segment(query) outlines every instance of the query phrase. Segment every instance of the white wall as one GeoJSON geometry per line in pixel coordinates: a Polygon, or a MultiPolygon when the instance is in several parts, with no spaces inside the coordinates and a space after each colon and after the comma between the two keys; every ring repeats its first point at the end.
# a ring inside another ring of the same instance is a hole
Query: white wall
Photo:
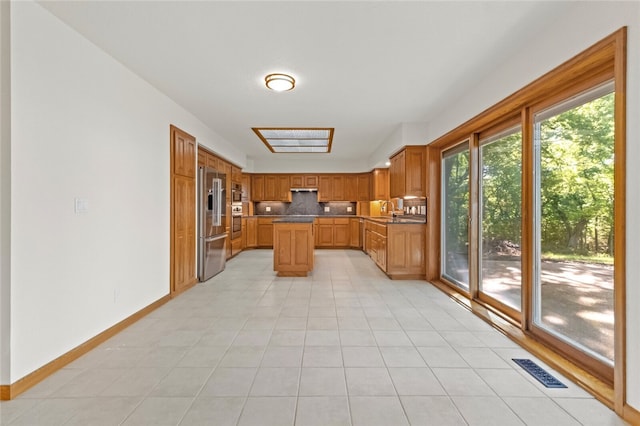
{"type": "Polygon", "coordinates": [[[9,2],[0,2],[0,151],[0,383],[8,383],[10,368],[10,317],[11,308],[10,301],[11,297],[10,274],[10,209],[11,181],[10,168],[11,164],[10,127],[10,64],[9,60],[10,54],[10,33],[9,2]]]}
{"type": "Polygon", "coordinates": [[[636,166],[640,158],[640,105],[640,2],[573,2],[564,15],[558,16],[555,22],[547,27],[540,28],[537,38],[522,46],[518,53],[506,62],[495,67],[496,72],[477,84],[464,98],[451,105],[443,106],[441,115],[430,121],[427,141],[431,141],[461,124],[622,27],[628,25],[627,104],[627,191],[626,197],[627,239],[626,253],[627,259],[626,289],[627,311],[627,402],[636,409],[640,409],[640,280],[640,262],[640,247],[637,243],[640,238],[640,222],[634,219],[640,216],[640,193],[637,189],[637,184],[640,180],[640,168],[636,166]]]}
{"type": "Polygon", "coordinates": [[[388,167],[385,164],[393,154],[408,145],[423,145],[427,142],[429,123],[422,123],[406,122],[398,125],[396,128],[367,159],[368,169],[388,167]]]}
{"type": "MultiPolygon", "coordinates": [[[[169,293],[169,125],[173,124],[195,136],[197,140],[242,167],[246,161],[243,155],[179,106],[33,2],[11,3],[11,163],[11,368],[9,378],[3,373],[2,384],[12,383],[165,295],[169,293]],[[74,214],[75,197],[87,198],[90,207],[85,214],[74,214]]],[[[2,328],[3,339],[8,332],[2,328]]]]}
{"type": "MultiPolygon", "coordinates": [[[[392,154],[400,149],[405,145],[403,142],[403,137],[402,124],[399,124],[394,130],[367,159],[368,163],[369,169],[385,167],[385,162],[389,159],[392,154]]],[[[422,142],[425,143],[426,139],[422,142]]]]}

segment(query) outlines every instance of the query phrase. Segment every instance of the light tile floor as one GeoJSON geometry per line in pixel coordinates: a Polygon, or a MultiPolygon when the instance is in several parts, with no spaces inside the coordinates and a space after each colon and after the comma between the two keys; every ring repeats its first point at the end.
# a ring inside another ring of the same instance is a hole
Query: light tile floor
{"type": "Polygon", "coordinates": [[[324,425],[625,425],[619,417],[580,388],[551,370],[569,389],[546,389],[510,360],[515,357],[536,359],[424,281],[389,281],[365,254],[357,251],[317,250],[315,271],[307,278],[277,278],[272,270],[272,250],[255,250],[242,253],[227,263],[226,271],[181,295],[14,400],[0,404],[1,425],[324,425]]]}

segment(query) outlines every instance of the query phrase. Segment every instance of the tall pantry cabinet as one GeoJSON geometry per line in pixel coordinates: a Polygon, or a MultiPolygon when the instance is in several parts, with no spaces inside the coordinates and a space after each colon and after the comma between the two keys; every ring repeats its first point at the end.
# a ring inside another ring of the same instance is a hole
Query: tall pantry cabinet
{"type": "Polygon", "coordinates": [[[170,288],[171,294],[179,293],[189,288],[197,282],[196,265],[196,231],[195,227],[196,219],[196,143],[194,137],[171,125],[170,130],[171,173],[170,232],[171,247],[170,288]]]}

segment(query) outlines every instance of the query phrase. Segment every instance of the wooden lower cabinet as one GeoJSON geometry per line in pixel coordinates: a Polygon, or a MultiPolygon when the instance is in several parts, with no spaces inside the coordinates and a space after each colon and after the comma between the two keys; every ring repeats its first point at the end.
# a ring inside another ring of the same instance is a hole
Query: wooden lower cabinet
{"type": "Polygon", "coordinates": [[[362,248],[361,223],[362,219],[356,218],[349,218],[350,236],[350,242],[349,246],[353,248],[362,248]]]}
{"type": "Polygon", "coordinates": [[[333,228],[333,243],[334,247],[350,247],[350,218],[335,218],[333,228]]]}
{"type": "Polygon", "coordinates": [[[315,240],[316,247],[321,247],[328,248],[334,246],[333,231],[333,218],[317,218],[317,234],[315,240]]]}
{"type": "Polygon", "coordinates": [[[243,237],[244,243],[243,248],[253,248],[257,247],[257,228],[258,218],[252,217],[248,217],[245,219],[243,219],[243,237]]]}
{"type": "Polygon", "coordinates": [[[278,276],[307,276],[308,272],[312,270],[314,265],[314,246],[313,223],[283,223],[277,222],[273,225],[274,269],[278,276]]]}
{"type": "Polygon", "coordinates": [[[317,248],[346,248],[351,246],[351,231],[350,222],[351,218],[316,218],[316,230],[315,243],[317,248]]]}
{"type": "Polygon", "coordinates": [[[426,269],[425,240],[426,224],[385,224],[365,220],[364,229],[364,250],[381,269],[392,279],[425,279],[426,269]]]}
{"type": "Polygon", "coordinates": [[[387,232],[387,225],[371,221],[365,221],[364,227],[365,231],[365,243],[364,247],[365,251],[380,268],[385,272],[387,268],[386,262],[387,256],[387,247],[386,238],[387,232]]]}
{"type": "Polygon", "coordinates": [[[247,247],[247,220],[244,216],[241,220],[242,233],[241,234],[241,246],[243,250],[247,247]]]}
{"type": "Polygon", "coordinates": [[[273,218],[261,218],[257,218],[257,247],[266,248],[273,248],[273,218]]]}
{"type": "Polygon", "coordinates": [[[425,245],[425,239],[426,225],[420,224],[404,224],[389,226],[387,238],[388,244],[387,274],[394,278],[419,279],[424,279],[426,272],[425,245]]]}
{"type": "Polygon", "coordinates": [[[231,256],[235,256],[242,251],[242,246],[243,248],[242,241],[243,243],[242,238],[237,238],[233,240],[231,240],[231,256]]]}

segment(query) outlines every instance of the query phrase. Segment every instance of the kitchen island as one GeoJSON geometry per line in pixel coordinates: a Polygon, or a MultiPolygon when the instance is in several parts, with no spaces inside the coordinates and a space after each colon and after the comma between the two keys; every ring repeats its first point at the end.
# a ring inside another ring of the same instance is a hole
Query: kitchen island
{"type": "Polygon", "coordinates": [[[274,271],[276,271],[278,276],[291,277],[306,277],[309,272],[313,270],[314,262],[314,217],[292,216],[290,217],[283,217],[273,220],[274,271]]]}

